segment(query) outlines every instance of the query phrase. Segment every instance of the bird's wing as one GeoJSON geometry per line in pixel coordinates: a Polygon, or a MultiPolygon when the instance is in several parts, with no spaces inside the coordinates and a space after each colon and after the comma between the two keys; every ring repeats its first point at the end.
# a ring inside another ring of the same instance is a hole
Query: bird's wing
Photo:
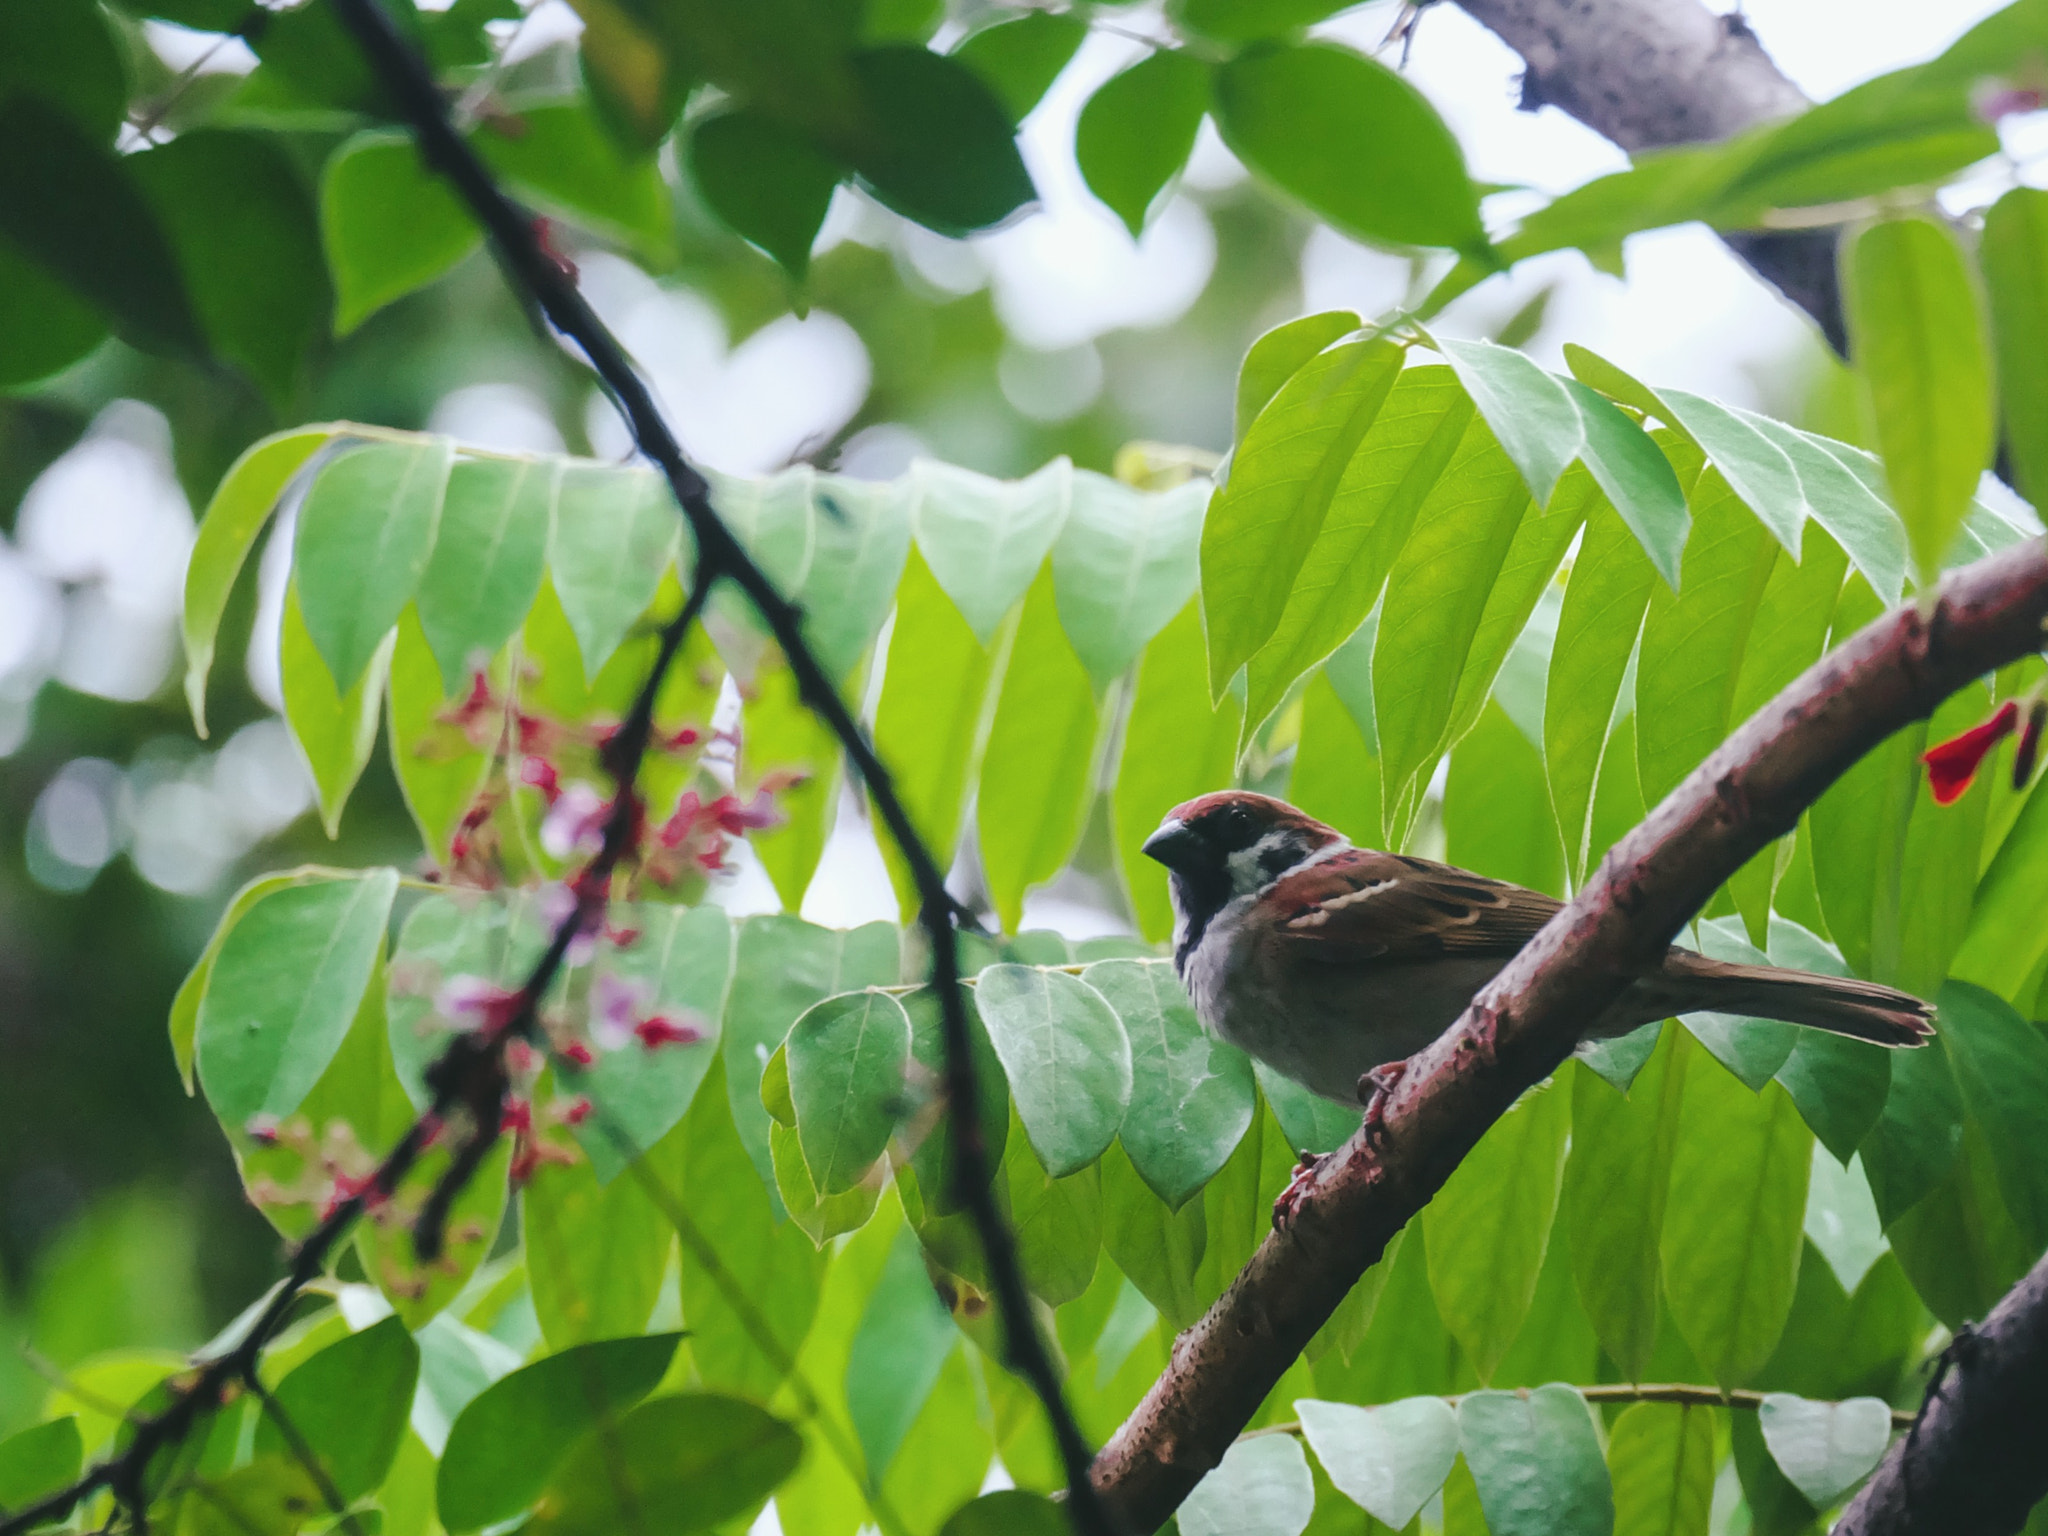
{"type": "Polygon", "coordinates": [[[1418,858],[1354,848],[1281,879],[1264,900],[1272,904],[1274,936],[1303,960],[1343,963],[1376,961],[1393,964],[1451,956],[1510,956],[1519,951],[1562,905],[1558,899],[1511,884],[1418,858]]]}

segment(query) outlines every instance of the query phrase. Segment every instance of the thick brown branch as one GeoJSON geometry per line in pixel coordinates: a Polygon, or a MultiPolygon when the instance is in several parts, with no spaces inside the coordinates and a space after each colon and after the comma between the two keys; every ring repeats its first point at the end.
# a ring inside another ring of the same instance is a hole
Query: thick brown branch
{"type": "Polygon", "coordinates": [[[1565,1061],[1583,1028],[1652,963],[1723,881],[1778,835],[1859,757],[1973,678],[2041,647],[2048,608],[2048,549],[2032,541],[1951,574],[1930,617],[1909,606],[1881,618],[1812,667],[1741,728],[1610,852],[1587,885],[1486,989],[1446,1035],[1413,1060],[1389,1107],[1383,1139],[1371,1146],[1360,1136],[1323,1164],[1306,1207],[1286,1234],[1271,1235],[1208,1315],[1177,1339],[1170,1365],[1095,1462],[1094,1481],[1127,1529],[1156,1530],[1219,1459],[1291,1362],[1397,1230],[1416,1214],[1509,1103],[1565,1061]]]}
{"type": "MultiPolygon", "coordinates": [[[[1552,104],[1628,151],[1721,140],[1766,121],[1795,114],[1808,104],[1800,89],[1779,70],[1738,14],[1718,15],[1697,0],[1458,0],[1463,9],[1503,39],[1526,62],[1523,102],[1530,107],[1552,104]]],[[[1755,271],[1813,319],[1838,353],[1847,351],[1835,261],[1835,230],[1730,233],[1725,242],[1755,271]]]]}
{"type": "Polygon", "coordinates": [[[2048,1462],[2040,1453],[2048,1441],[2048,1258],[2042,1259],[1999,1304],[1982,1325],[1957,1337],[1937,1368],[1915,1428],[1895,1444],[1834,1529],[1838,1536],[2005,1536],[2020,1530],[2033,1506],[2048,1496],[2048,1462]]]}

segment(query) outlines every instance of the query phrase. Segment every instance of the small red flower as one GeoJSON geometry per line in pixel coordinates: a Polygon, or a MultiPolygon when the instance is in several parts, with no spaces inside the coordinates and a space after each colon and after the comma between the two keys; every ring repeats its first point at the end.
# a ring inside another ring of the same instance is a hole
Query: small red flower
{"type": "Polygon", "coordinates": [[[696,1043],[705,1038],[701,1030],[691,1025],[678,1022],[662,1015],[654,1015],[641,1020],[633,1026],[632,1033],[649,1052],[669,1044],[684,1045],[696,1043]]]}
{"type": "Polygon", "coordinates": [[[2024,790],[2034,771],[2044,727],[2048,725],[2048,697],[2034,699],[2030,706],[2015,752],[2012,783],[2015,790],[2024,790]]]}
{"type": "Polygon", "coordinates": [[[1929,784],[1935,803],[1945,806],[1954,803],[1968,790],[1978,770],[1997,743],[2016,729],[2019,713],[2017,703],[2007,699],[1989,719],[1951,739],[1935,745],[1921,755],[1928,770],[1929,784]]]}
{"type": "Polygon", "coordinates": [[[573,1040],[561,1048],[560,1055],[577,1066],[587,1068],[594,1064],[595,1058],[589,1047],[584,1042],[573,1040]]]}
{"type": "Polygon", "coordinates": [[[580,1096],[570,1102],[562,1112],[563,1123],[573,1127],[579,1125],[592,1113],[592,1102],[588,1097],[580,1096]]]}
{"type": "Polygon", "coordinates": [[[558,774],[553,764],[541,757],[529,755],[523,758],[520,770],[520,782],[538,789],[547,805],[552,808],[562,795],[562,788],[558,774]]]}
{"type": "Polygon", "coordinates": [[[524,1076],[536,1071],[539,1063],[537,1054],[531,1046],[522,1040],[514,1039],[509,1044],[507,1050],[508,1065],[514,1074],[524,1076]]]}
{"type": "Polygon", "coordinates": [[[524,1135],[532,1130],[532,1111],[530,1101],[521,1097],[510,1097],[505,1100],[501,1117],[500,1132],[507,1134],[524,1135]]]}
{"type": "Polygon", "coordinates": [[[530,1181],[540,1161],[539,1152],[531,1141],[521,1138],[517,1144],[508,1169],[509,1183],[515,1188],[523,1187],[530,1181]]]}

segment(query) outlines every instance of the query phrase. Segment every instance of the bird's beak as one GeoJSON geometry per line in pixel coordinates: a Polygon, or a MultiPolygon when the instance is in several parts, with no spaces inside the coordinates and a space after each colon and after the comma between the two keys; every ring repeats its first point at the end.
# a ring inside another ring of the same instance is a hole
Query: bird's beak
{"type": "Polygon", "coordinates": [[[1170,869],[1180,867],[1195,849],[1199,840],[1196,834],[1177,818],[1168,818],[1142,845],[1142,852],[1170,869]]]}

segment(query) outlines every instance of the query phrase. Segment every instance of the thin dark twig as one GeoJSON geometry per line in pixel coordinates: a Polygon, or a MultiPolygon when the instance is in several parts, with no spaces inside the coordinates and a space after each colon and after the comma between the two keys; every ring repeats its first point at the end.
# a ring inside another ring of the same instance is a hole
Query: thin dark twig
{"type": "Polygon", "coordinates": [[[956,1194],[974,1221],[1003,1321],[1007,1354],[1041,1400],[1059,1448],[1069,1485],[1069,1510],[1082,1536],[1111,1536],[1113,1526],[1088,1477],[1092,1454],[1069,1409],[1050,1353],[1035,1326],[1012,1235],[996,1204],[983,1129],[979,1123],[969,1029],[960,991],[953,911],[942,872],[916,829],[887,771],[803,634],[800,615],[714,511],[705,477],[687,460],[650,391],[621,346],[582,296],[570,272],[544,249],[532,216],[510,200],[449,119],[447,105],[426,65],[377,0],[332,0],[334,11],[355,38],[412,131],[424,160],[449,181],[490,236],[496,254],[518,291],[534,300],[553,328],[579,346],[625,417],[639,450],[663,472],[695,536],[699,571],[728,579],[740,588],[772,633],[794,674],[802,701],[832,729],[909,867],[920,901],[919,919],[932,944],[932,984],[939,997],[946,1057],[945,1088],[953,1133],[956,1194]]]}

